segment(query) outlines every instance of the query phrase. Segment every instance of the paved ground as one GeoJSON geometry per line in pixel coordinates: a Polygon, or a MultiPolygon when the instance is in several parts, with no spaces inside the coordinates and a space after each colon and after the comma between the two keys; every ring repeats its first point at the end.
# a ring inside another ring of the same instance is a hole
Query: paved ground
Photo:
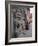
{"type": "Polygon", "coordinates": [[[21,32],[17,32],[18,37],[31,37],[32,35],[32,24],[29,25],[29,30],[21,32]]]}

